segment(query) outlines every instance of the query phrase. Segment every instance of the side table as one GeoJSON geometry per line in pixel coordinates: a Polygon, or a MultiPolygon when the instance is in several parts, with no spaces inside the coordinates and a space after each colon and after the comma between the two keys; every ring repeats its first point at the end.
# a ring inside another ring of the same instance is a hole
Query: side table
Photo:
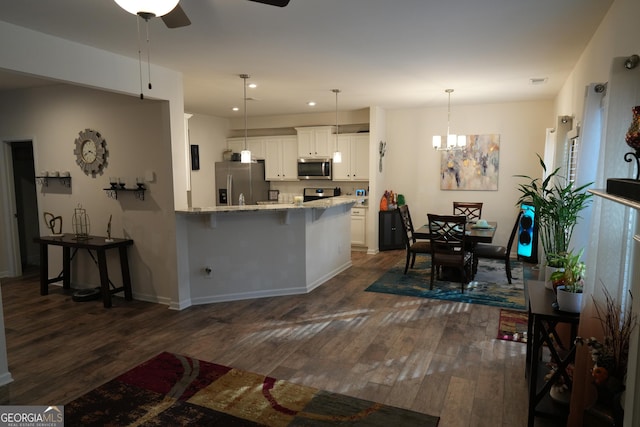
{"type": "Polygon", "coordinates": [[[526,358],[526,373],[529,384],[529,394],[528,427],[534,427],[534,417],[538,416],[566,421],[568,414],[568,406],[553,401],[549,395],[549,391],[554,383],[562,378],[567,385],[571,388],[572,380],[566,369],[574,360],[576,347],[574,342],[581,314],[562,312],[551,307],[556,298],[553,291],[545,287],[544,282],[528,280],[527,289],[529,303],[528,312],[528,336],[526,358]],[[570,335],[569,342],[563,342],[556,328],[560,323],[570,325],[570,335]],[[546,365],[550,362],[557,366],[556,372],[548,380],[544,378],[549,371],[546,365]],[[547,360],[543,360],[542,354],[545,344],[549,354],[547,360]]]}
{"type": "Polygon", "coordinates": [[[120,239],[114,238],[107,242],[105,237],[95,236],[90,236],[78,240],[73,234],[65,234],[61,236],[43,236],[34,238],[34,242],[40,244],[40,292],[42,296],[48,294],[48,285],[62,280],[64,289],[70,289],[71,277],[71,250],[85,249],[91,254],[91,250],[95,250],[97,254],[97,264],[99,269],[101,294],[104,307],[108,308],[112,306],[111,295],[123,291],[127,300],[132,300],[132,292],[127,251],[127,247],[134,244],[132,239],[120,239]],[[106,253],[107,249],[118,249],[123,283],[121,287],[110,288],[111,282],[108,275],[106,253]],[[52,279],[48,278],[48,249],[50,245],[63,247],[63,269],[60,275],[52,279]]]}

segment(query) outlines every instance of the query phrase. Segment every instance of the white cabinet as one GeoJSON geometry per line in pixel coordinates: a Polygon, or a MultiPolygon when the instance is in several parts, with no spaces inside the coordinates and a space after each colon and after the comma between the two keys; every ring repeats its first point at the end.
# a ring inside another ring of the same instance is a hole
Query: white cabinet
{"type": "Polygon", "coordinates": [[[297,140],[296,136],[282,136],[278,137],[270,137],[265,139],[265,179],[268,181],[297,181],[297,140]]]}
{"type": "MultiPolygon", "coordinates": [[[[252,159],[257,159],[264,160],[266,155],[265,150],[265,137],[247,137],[247,147],[251,152],[252,159]]],[[[244,148],[244,137],[239,137],[235,138],[227,138],[227,147],[235,153],[240,153],[244,148]]]]}
{"type": "Polygon", "coordinates": [[[329,158],[333,155],[335,143],[335,137],[333,133],[334,126],[322,126],[318,127],[306,127],[296,128],[298,139],[298,157],[305,158],[329,158]]]}
{"type": "Polygon", "coordinates": [[[228,138],[227,141],[227,147],[234,153],[240,153],[244,148],[244,138],[228,138]]]}
{"type": "Polygon", "coordinates": [[[342,163],[333,163],[333,181],[369,181],[369,133],[362,134],[342,134],[338,136],[337,150],[341,152],[342,158],[342,163]]]}
{"type": "Polygon", "coordinates": [[[366,234],[367,212],[367,208],[359,207],[360,208],[354,207],[351,211],[351,245],[358,246],[366,246],[366,234]]]}

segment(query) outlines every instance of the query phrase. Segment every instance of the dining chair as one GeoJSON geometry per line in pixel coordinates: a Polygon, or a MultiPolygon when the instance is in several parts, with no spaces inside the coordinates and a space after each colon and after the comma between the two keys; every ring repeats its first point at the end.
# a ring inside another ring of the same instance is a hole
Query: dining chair
{"type": "Polygon", "coordinates": [[[483,243],[478,243],[474,249],[474,256],[478,259],[482,258],[491,259],[504,260],[506,273],[509,285],[512,283],[512,275],[510,261],[510,255],[511,251],[523,212],[520,211],[517,217],[506,246],[502,246],[483,243]]]}
{"type": "Polygon", "coordinates": [[[464,289],[466,285],[472,277],[472,266],[473,258],[472,253],[466,250],[465,239],[467,218],[462,215],[444,215],[428,214],[429,224],[432,262],[430,288],[432,290],[435,276],[436,269],[443,267],[450,267],[454,268],[460,272],[461,280],[461,292],[464,293],[464,289]]]}
{"type": "Polygon", "coordinates": [[[474,222],[481,218],[483,202],[457,202],[453,201],[453,215],[463,215],[467,217],[467,221],[474,222]]]}
{"type": "Polygon", "coordinates": [[[416,255],[420,253],[423,254],[431,254],[431,246],[429,241],[425,240],[418,240],[414,235],[414,229],[408,205],[404,204],[397,209],[400,216],[404,231],[403,236],[406,249],[406,262],[404,272],[406,274],[410,265],[412,269],[415,263],[416,255]]]}

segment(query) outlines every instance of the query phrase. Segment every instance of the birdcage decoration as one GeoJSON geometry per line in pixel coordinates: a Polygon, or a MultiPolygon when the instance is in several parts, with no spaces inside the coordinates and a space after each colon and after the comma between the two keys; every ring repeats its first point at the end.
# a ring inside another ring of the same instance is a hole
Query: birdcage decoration
{"type": "Polygon", "coordinates": [[[89,235],[90,225],[90,221],[85,209],[82,208],[81,204],[78,204],[78,207],[74,209],[74,212],[72,220],[72,224],[76,240],[77,239],[88,239],[89,235]]]}

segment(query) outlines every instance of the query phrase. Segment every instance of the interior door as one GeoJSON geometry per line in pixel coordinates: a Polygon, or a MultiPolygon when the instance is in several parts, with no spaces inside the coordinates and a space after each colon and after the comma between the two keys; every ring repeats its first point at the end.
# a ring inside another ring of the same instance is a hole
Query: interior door
{"type": "Polygon", "coordinates": [[[15,198],[15,210],[14,214],[17,224],[20,259],[22,274],[37,270],[40,263],[38,245],[33,242],[34,238],[39,236],[39,229],[37,195],[32,141],[15,141],[10,143],[13,171],[13,187],[15,198]]]}

